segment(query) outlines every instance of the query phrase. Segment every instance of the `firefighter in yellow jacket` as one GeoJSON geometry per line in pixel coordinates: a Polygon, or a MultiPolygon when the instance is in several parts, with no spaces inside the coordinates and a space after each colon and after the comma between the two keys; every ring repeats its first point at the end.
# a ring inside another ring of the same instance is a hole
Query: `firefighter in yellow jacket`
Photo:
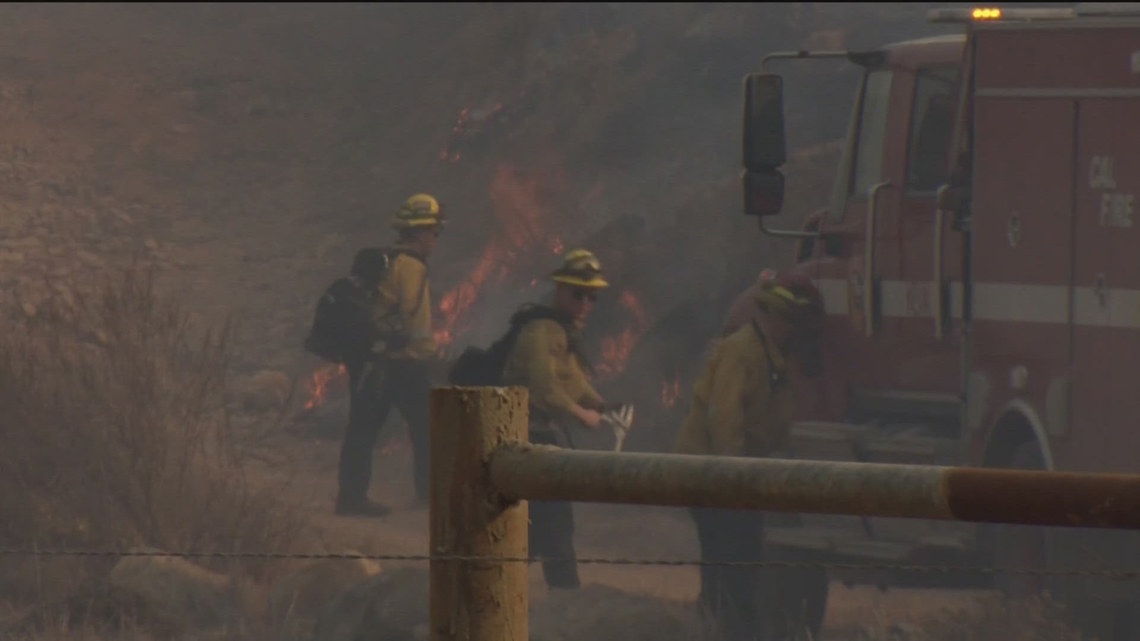
{"type": "MultiPolygon", "coordinates": [[[[764,457],[786,446],[793,408],[793,392],[786,367],[796,359],[805,377],[818,375],[820,366],[819,337],[826,317],[821,295],[808,278],[790,273],[763,281],[754,300],[760,312],[716,345],[695,384],[692,405],[678,436],[674,451],[681,454],[764,457]]],[[[707,566],[701,568],[700,608],[703,616],[714,621],[726,641],[755,640],[763,623],[758,616],[758,568],[746,566],[707,566]]],[[[693,508],[691,512],[696,524],[703,560],[713,562],[760,561],[763,545],[762,514],[758,512],[693,508]]]]}
{"type": "Polygon", "coordinates": [[[394,217],[393,224],[399,235],[398,241],[389,248],[390,266],[378,286],[372,310],[373,332],[379,337],[370,354],[348,364],[351,388],[349,425],[340,452],[336,513],[349,515],[384,516],[391,509],[368,498],[374,447],[379,433],[394,405],[408,424],[413,450],[414,481],[417,498],[421,503],[428,501],[428,450],[430,374],[432,362],[437,359],[438,349],[432,330],[431,297],[427,263],[443,227],[444,215],[437,200],[428,194],[416,194],[407,199],[394,217]]]}
{"type": "MultiPolygon", "coordinates": [[[[579,249],[567,253],[563,265],[549,276],[556,284],[551,306],[523,309],[512,321],[521,323],[521,328],[508,355],[502,376],[506,385],[528,387],[531,418],[529,436],[531,443],[572,446],[564,429],[575,422],[595,431],[601,424],[605,401],[589,382],[590,366],[578,347],[577,335],[583,329],[600,290],[608,287],[598,260],[591,252],[579,249]]],[[[529,547],[534,555],[543,559],[543,570],[546,583],[551,588],[576,588],[580,585],[573,542],[574,521],[571,503],[532,501],[529,506],[531,522],[529,547]]]]}

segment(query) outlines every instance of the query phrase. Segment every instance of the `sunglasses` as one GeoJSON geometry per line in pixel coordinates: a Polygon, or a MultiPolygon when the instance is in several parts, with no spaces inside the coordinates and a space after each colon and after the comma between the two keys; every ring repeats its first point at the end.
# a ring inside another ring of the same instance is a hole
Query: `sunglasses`
{"type": "Polygon", "coordinates": [[[572,292],[573,299],[579,302],[587,301],[592,302],[596,302],[597,298],[597,293],[591,290],[577,289],[572,292]]]}

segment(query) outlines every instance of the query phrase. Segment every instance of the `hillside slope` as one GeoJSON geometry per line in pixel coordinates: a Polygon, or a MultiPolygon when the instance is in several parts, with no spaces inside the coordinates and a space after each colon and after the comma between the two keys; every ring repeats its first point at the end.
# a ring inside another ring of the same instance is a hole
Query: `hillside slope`
{"type": "MultiPolygon", "coordinates": [[[[242,323],[237,364],[244,369],[309,367],[297,348],[320,286],[344,269],[346,254],[362,243],[386,241],[388,216],[402,197],[419,190],[434,192],[450,206],[453,222],[436,262],[437,291],[442,298],[484,263],[524,285],[558,259],[543,248],[579,243],[622,215],[642,218],[632,254],[595,236],[599,249],[633,262],[650,322],[684,300],[705,299],[715,308],[789,247],[769,244],[738,211],[736,189],[739,79],[766,51],[804,46],[862,45],[932,31],[917,18],[924,5],[792,5],[683,4],[445,5],[367,4],[343,5],[6,5],[0,8],[0,186],[5,196],[4,275],[23,314],[34,309],[46,274],[65,290],[115,258],[140,253],[165,267],[167,279],[208,320],[232,314],[242,323]],[[488,255],[492,239],[500,237],[506,257],[488,255]]],[[[798,107],[788,113],[794,145],[812,146],[841,136],[851,88],[828,73],[807,71],[806,82],[789,90],[798,107]]],[[[471,329],[490,311],[483,334],[491,333],[515,299],[536,294],[507,283],[501,300],[480,300],[457,325],[471,329]]],[[[826,169],[813,182],[792,174],[788,225],[815,203],[826,169]]]]}

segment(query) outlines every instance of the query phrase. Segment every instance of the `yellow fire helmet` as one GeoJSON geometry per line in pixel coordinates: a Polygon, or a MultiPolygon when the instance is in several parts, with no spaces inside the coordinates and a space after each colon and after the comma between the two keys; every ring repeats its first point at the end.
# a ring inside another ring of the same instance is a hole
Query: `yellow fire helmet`
{"type": "Polygon", "coordinates": [[[393,220],[393,227],[397,229],[405,229],[429,226],[440,225],[444,223],[445,217],[441,206],[436,198],[426,193],[417,193],[408,198],[402,205],[393,220]]]}
{"type": "Polygon", "coordinates": [[[603,277],[601,263],[593,253],[584,249],[576,249],[566,253],[563,265],[552,273],[550,277],[553,281],[573,286],[592,288],[605,288],[609,286],[608,282],[603,277]]]}
{"type": "Polygon", "coordinates": [[[760,292],[756,298],[757,304],[765,311],[782,317],[806,333],[817,334],[821,331],[826,320],[826,312],[822,295],[809,278],[800,274],[789,273],[779,275],[762,283],[760,292]]]}

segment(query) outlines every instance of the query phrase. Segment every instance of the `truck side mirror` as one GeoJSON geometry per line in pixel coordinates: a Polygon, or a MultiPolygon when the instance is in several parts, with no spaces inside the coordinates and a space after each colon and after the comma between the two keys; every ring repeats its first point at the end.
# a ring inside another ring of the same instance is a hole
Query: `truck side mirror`
{"type": "Polygon", "coordinates": [[[784,195],[784,177],[780,171],[775,169],[752,171],[746,169],[742,175],[744,207],[744,214],[751,216],[765,217],[776,215],[782,210],[784,195]]]}
{"type": "Polygon", "coordinates": [[[786,161],[786,147],[782,87],[782,79],[779,75],[753,73],[745,76],[744,89],[743,165],[747,171],[775,170],[786,161]]]}
{"type": "Polygon", "coordinates": [[[784,177],[778,168],[786,161],[786,147],[783,112],[782,79],[779,75],[754,73],[746,75],[744,83],[743,164],[742,186],[744,191],[744,213],[751,216],[765,217],[779,214],[782,208],[784,195],[784,177]]]}

